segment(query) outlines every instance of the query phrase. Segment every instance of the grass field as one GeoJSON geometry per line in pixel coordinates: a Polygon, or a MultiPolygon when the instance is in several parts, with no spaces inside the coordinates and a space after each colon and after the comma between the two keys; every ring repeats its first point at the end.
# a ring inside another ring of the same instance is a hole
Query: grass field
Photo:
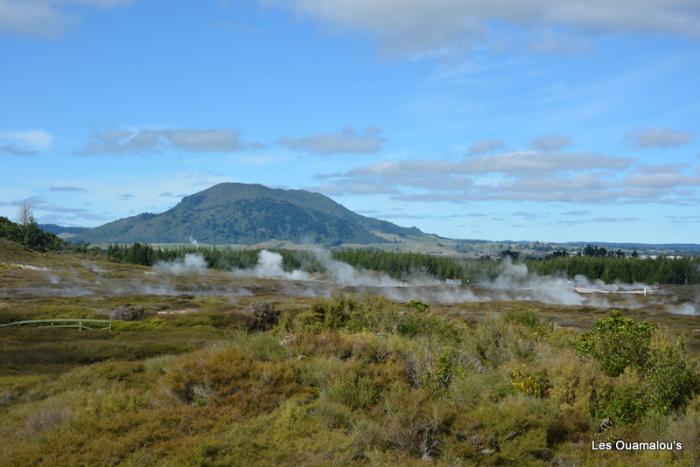
{"type": "Polygon", "coordinates": [[[395,301],[353,290],[306,293],[305,285],[272,280],[236,277],[218,270],[162,277],[147,268],[110,262],[88,256],[29,253],[6,243],[0,247],[0,322],[54,318],[114,318],[112,331],[38,328],[0,328],[0,465],[350,465],[354,464],[439,465],[700,465],[700,402],[696,367],[700,344],[700,318],[669,314],[653,303],[621,313],[635,321],[615,321],[617,328],[594,327],[610,314],[605,308],[547,305],[532,301],[488,301],[445,305],[395,301]],[[682,451],[593,451],[591,442],[617,441],[681,441],[682,451]],[[638,322],[654,323],[648,330],[638,322]]]}

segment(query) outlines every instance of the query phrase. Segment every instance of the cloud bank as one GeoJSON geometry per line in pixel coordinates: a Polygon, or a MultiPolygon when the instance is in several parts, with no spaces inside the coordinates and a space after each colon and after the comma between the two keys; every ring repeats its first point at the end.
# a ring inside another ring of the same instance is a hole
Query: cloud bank
{"type": "Polygon", "coordinates": [[[444,201],[451,202],[508,200],[519,201],[585,203],[605,204],[623,202],[643,202],[691,204],[697,201],[700,184],[700,173],[686,164],[645,166],[637,164],[633,159],[590,152],[563,152],[555,149],[565,141],[542,141],[540,145],[551,150],[537,150],[510,152],[480,156],[469,156],[459,159],[411,159],[366,165],[341,173],[318,175],[327,182],[315,189],[329,195],[343,195],[384,194],[399,201],[444,201]]]}
{"type": "MultiPolygon", "coordinates": [[[[658,33],[700,39],[700,10],[695,0],[655,0],[610,2],[603,0],[346,0],[262,0],[264,4],[283,7],[330,25],[341,31],[360,31],[376,37],[389,52],[414,56],[446,54],[486,40],[495,34],[494,24],[514,25],[529,30],[545,31],[558,29],[583,33],[612,34],[643,33],[658,33]]],[[[550,50],[552,40],[550,36],[547,45],[550,50]]],[[[557,45],[563,41],[558,35],[557,45]]]]}
{"type": "Polygon", "coordinates": [[[346,127],[336,132],[330,133],[322,133],[300,138],[289,137],[285,137],[279,140],[280,144],[290,149],[300,151],[321,155],[350,154],[369,154],[378,152],[383,149],[385,140],[381,136],[381,129],[376,127],[367,127],[360,131],[356,131],[353,127],[346,127]]]}
{"type": "Polygon", "coordinates": [[[637,148],[646,149],[669,149],[683,146],[691,142],[694,138],[691,133],[679,131],[667,128],[659,128],[638,128],[630,131],[625,135],[625,139],[637,148]]]}
{"type": "Polygon", "coordinates": [[[249,143],[242,141],[238,131],[230,128],[216,129],[170,129],[166,128],[130,130],[122,128],[114,128],[103,131],[94,131],[85,147],[78,151],[78,154],[87,156],[98,155],[110,155],[158,153],[171,149],[180,150],[193,153],[222,153],[235,152],[247,149],[255,149],[261,146],[256,143],[249,143]]]}
{"type": "Polygon", "coordinates": [[[0,153],[4,153],[15,156],[33,156],[47,150],[51,147],[53,140],[53,136],[47,132],[42,130],[9,130],[0,132],[0,153]]]}
{"type": "Polygon", "coordinates": [[[106,9],[131,3],[131,0],[0,0],[0,32],[4,32],[42,37],[54,37],[61,34],[67,28],[77,23],[78,18],[66,10],[71,7],[77,7],[106,9]]]}

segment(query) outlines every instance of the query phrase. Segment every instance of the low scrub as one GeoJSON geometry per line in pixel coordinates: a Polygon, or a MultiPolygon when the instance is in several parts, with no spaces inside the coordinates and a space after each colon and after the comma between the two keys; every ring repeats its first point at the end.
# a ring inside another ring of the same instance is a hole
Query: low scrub
{"type": "Polygon", "coordinates": [[[428,460],[436,465],[697,465],[700,461],[700,403],[696,363],[683,344],[657,328],[615,312],[594,324],[586,333],[555,327],[540,315],[515,303],[513,311],[467,320],[457,313],[448,318],[439,308],[397,303],[378,297],[337,296],[326,300],[230,304],[215,300],[199,303],[198,313],[122,321],[108,334],[17,329],[1,337],[0,413],[2,417],[0,455],[3,465],[424,465],[428,460]],[[683,441],[685,450],[673,453],[596,453],[589,449],[590,439],[650,439],[683,441]]]}

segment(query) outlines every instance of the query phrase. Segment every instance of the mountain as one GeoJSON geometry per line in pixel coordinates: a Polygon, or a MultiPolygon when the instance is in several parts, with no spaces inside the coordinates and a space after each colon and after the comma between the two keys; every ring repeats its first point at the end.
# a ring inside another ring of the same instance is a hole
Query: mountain
{"type": "Polygon", "coordinates": [[[359,215],[321,194],[302,190],[273,189],[257,184],[223,183],[186,197],[173,208],[160,214],[146,213],[118,220],[75,234],[70,240],[92,243],[127,243],[136,242],[159,243],[186,243],[194,239],[199,242],[213,244],[254,244],[272,240],[282,240],[303,243],[337,244],[348,243],[366,244],[387,242],[387,238],[404,237],[421,237],[426,235],[416,228],[403,228],[391,223],[359,215]]]}
{"type": "Polygon", "coordinates": [[[54,224],[39,224],[38,227],[42,230],[46,232],[52,233],[56,235],[60,238],[67,239],[72,237],[78,234],[85,232],[90,229],[83,227],[66,227],[54,224]]]}

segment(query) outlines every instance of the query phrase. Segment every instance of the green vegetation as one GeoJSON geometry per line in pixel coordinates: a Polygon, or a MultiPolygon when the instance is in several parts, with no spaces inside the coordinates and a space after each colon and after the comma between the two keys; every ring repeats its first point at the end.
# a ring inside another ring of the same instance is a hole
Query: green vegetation
{"type": "Polygon", "coordinates": [[[424,236],[419,230],[399,227],[391,223],[358,215],[320,194],[299,190],[285,190],[271,189],[263,186],[234,183],[223,183],[184,198],[177,206],[161,214],[143,214],[115,221],[93,229],[77,233],[72,240],[94,243],[130,243],[134,242],[161,243],[188,243],[193,237],[201,242],[212,244],[253,244],[273,239],[309,243],[337,244],[344,243],[382,243],[386,241],[375,233],[403,236],[424,236]]]}
{"type": "MultiPolygon", "coordinates": [[[[249,269],[256,266],[261,249],[247,249],[183,246],[179,247],[155,248],[146,244],[136,243],[129,245],[109,244],[103,252],[111,259],[128,263],[150,266],[160,261],[172,261],[184,258],[188,254],[198,254],[204,258],[209,268],[228,271],[234,269],[249,269]]],[[[313,254],[305,251],[278,249],[268,249],[281,255],[283,259],[282,265],[284,270],[289,271],[296,269],[302,269],[308,272],[323,271],[323,266],[313,254]]]]}
{"type": "Polygon", "coordinates": [[[598,361],[605,374],[612,377],[619,377],[626,371],[624,385],[612,385],[605,387],[595,399],[592,413],[608,415],[614,421],[621,423],[629,423],[642,417],[647,413],[658,413],[665,415],[682,410],[693,396],[700,391],[700,379],[695,372],[694,365],[687,360],[685,346],[681,340],[674,345],[667,340],[660,339],[654,334],[655,328],[649,323],[636,321],[622,316],[619,311],[611,311],[609,317],[596,322],[592,330],[583,334],[578,347],[581,354],[591,357],[598,361]]]}
{"type": "Polygon", "coordinates": [[[619,376],[627,367],[632,366],[638,369],[643,369],[647,364],[649,360],[651,336],[654,330],[652,323],[638,322],[629,318],[623,317],[619,311],[615,310],[610,313],[609,317],[596,322],[593,330],[584,334],[579,345],[579,349],[583,355],[590,356],[599,361],[605,373],[609,376],[619,376]]]}
{"type": "MultiPolygon", "coordinates": [[[[650,284],[700,284],[700,258],[689,257],[672,259],[661,257],[652,259],[574,256],[570,257],[554,257],[546,259],[527,259],[522,261],[531,271],[544,275],[565,275],[571,278],[581,274],[591,280],[599,279],[609,283],[617,281],[625,283],[643,282],[650,284]]],[[[426,254],[386,252],[366,249],[358,250],[345,249],[332,251],[332,258],[359,268],[384,272],[396,278],[405,279],[414,276],[426,275],[442,280],[460,280],[466,283],[493,280],[504,271],[506,263],[498,260],[435,256],[426,254]]],[[[260,249],[243,249],[187,246],[158,248],[138,243],[130,245],[109,245],[106,250],[108,257],[120,261],[144,265],[151,265],[159,261],[171,261],[183,257],[189,253],[195,253],[203,256],[211,268],[226,270],[255,267],[260,249]]],[[[284,270],[300,269],[310,272],[324,271],[324,266],[312,252],[300,250],[270,249],[282,255],[284,270]]]]}
{"type": "Polygon", "coordinates": [[[700,284],[700,257],[667,258],[662,256],[653,259],[649,258],[645,259],[631,257],[627,258],[609,257],[570,256],[542,259],[531,259],[525,261],[529,269],[540,274],[566,274],[569,278],[580,274],[592,280],[599,279],[609,283],[616,281],[626,283],[641,282],[651,284],[657,283],[686,285],[691,284],[700,284]]]}
{"type": "Polygon", "coordinates": [[[405,305],[377,297],[338,295],[331,299],[278,299],[263,302],[256,298],[233,305],[219,298],[169,297],[57,298],[29,307],[20,300],[6,304],[0,312],[18,319],[103,316],[94,309],[120,309],[138,300],[143,313],[133,315],[134,321],[115,321],[114,331],[86,332],[64,329],[0,329],[0,435],[7,441],[0,446],[2,465],[320,465],[369,464],[420,465],[429,458],[435,465],[538,465],[588,463],[651,465],[692,465],[700,461],[700,402],[696,362],[684,347],[658,327],[613,312],[584,333],[556,326],[522,306],[478,319],[447,315],[417,301],[405,305]],[[683,451],[639,452],[592,452],[590,440],[647,439],[682,441],[683,451]],[[611,425],[599,433],[599,427],[606,418],[611,425]],[[189,314],[168,313],[180,309],[192,310],[189,314]]]}
{"type": "Polygon", "coordinates": [[[0,238],[9,240],[20,244],[29,249],[41,251],[57,250],[63,247],[63,241],[53,234],[44,231],[39,228],[31,213],[28,213],[25,224],[17,224],[4,217],[0,217],[0,238]]]}

